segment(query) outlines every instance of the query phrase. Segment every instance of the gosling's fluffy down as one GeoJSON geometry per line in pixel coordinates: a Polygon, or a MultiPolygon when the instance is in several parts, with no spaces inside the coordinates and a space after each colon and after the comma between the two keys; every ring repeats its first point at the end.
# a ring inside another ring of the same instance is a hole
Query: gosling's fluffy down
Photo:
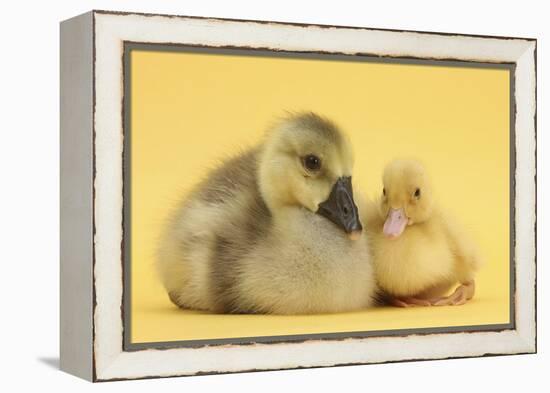
{"type": "Polygon", "coordinates": [[[212,172],[186,197],[167,223],[158,248],[157,266],[161,279],[172,302],[181,307],[228,313],[261,313],[294,314],[335,312],[365,308],[371,305],[375,285],[368,247],[363,235],[355,242],[339,227],[316,212],[320,203],[327,199],[334,181],[341,176],[351,176],[353,161],[350,143],[332,122],[311,113],[290,116],[271,129],[262,144],[228,161],[212,172]],[[308,173],[303,166],[302,156],[313,153],[322,159],[323,170],[316,174],[308,173]]]}
{"type": "Polygon", "coordinates": [[[441,305],[462,304],[473,296],[475,274],[480,264],[480,257],[476,245],[454,218],[434,202],[431,182],[423,166],[415,160],[395,160],[385,168],[383,179],[384,187],[379,198],[364,210],[364,219],[372,248],[376,279],[379,286],[390,298],[391,303],[399,306],[422,305],[441,305]],[[445,296],[458,285],[455,293],[445,296]]]}

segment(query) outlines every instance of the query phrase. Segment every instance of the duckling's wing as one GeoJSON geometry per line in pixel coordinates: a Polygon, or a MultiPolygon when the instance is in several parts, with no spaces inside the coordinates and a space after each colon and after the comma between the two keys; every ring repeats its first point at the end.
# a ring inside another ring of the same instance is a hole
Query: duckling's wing
{"type": "Polygon", "coordinates": [[[460,225],[456,219],[449,214],[440,212],[441,219],[452,251],[455,256],[455,267],[459,282],[465,283],[473,280],[475,274],[481,264],[481,259],[478,246],[467,231],[460,225]]]}

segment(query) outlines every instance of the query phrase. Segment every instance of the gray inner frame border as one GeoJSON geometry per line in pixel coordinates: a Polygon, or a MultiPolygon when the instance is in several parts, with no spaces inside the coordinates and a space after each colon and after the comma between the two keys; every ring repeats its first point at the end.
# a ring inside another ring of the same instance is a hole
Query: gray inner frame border
{"type": "Polygon", "coordinates": [[[233,344],[240,345],[290,343],[299,343],[311,340],[340,340],[354,338],[382,337],[453,333],[513,330],[515,326],[515,188],[516,153],[515,148],[515,63],[501,62],[480,62],[467,60],[380,56],[369,54],[348,54],[335,52],[295,51],[286,51],[264,48],[227,46],[222,48],[203,45],[191,45],[176,43],[152,43],[123,41],[123,101],[122,105],[123,133],[123,236],[122,245],[123,298],[121,309],[123,324],[123,351],[132,351],[150,349],[195,348],[208,346],[233,344]],[[503,324],[474,325],[442,327],[342,332],[311,334],[244,337],[135,343],[131,342],[131,184],[132,177],[131,172],[131,54],[133,50],[160,52],[193,53],[257,57],[294,58],[330,61],[339,61],[412,65],[438,66],[468,68],[506,69],[510,72],[509,101],[509,143],[510,165],[509,169],[510,191],[509,195],[510,209],[510,248],[509,252],[510,276],[509,323],[503,324]]]}

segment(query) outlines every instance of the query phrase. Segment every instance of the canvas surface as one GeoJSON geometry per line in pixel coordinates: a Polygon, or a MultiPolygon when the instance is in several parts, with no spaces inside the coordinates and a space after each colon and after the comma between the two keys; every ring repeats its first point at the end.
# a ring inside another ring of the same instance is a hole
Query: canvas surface
{"type": "Polygon", "coordinates": [[[133,50],[131,56],[131,199],[131,319],[132,343],[241,337],[495,324],[509,323],[510,232],[510,71],[503,69],[294,58],[271,56],[239,56],[169,51],[133,50]],[[354,189],[370,197],[380,194],[382,169],[389,160],[399,157],[415,157],[422,160],[432,175],[438,202],[453,213],[479,243],[484,262],[477,279],[477,294],[473,301],[464,306],[401,309],[386,307],[350,313],[303,316],[222,315],[180,310],[171,304],[153,268],[155,247],[164,221],[171,210],[192,186],[226,156],[257,143],[268,126],[286,110],[311,110],[333,119],[351,137],[355,152],[354,189]]]}

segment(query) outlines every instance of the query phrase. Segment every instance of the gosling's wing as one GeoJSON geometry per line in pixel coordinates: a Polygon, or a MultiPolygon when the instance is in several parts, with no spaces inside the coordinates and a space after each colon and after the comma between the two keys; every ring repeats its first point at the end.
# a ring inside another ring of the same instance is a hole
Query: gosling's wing
{"type": "Polygon", "coordinates": [[[233,157],[223,162],[208,174],[203,181],[198,184],[191,196],[191,198],[210,204],[222,204],[232,200],[241,193],[257,188],[257,183],[256,172],[258,157],[258,149],[251,149],[233,157]]]}
{"type": "Polygon", "coordinates": [[[269,226],[270,214],[259,193],[256,176],[257,158],[257,150],[249,150],[224,162],[212,171],[187,195],[169,217],[159,241],[157,256],[157,267],[164,285],[176,304],[185,307],[225,311],[231,311],[233,298],[231,292],[238,274],[240,258],[250,250],[258,236],[269,226]]]}
{"type": "Polygon", "coordinates": [[[200,205],[205,206],[215,214],[215,227],[210,228],[209,246],[210,295],[214,302],[216,311],[229,312],[237,312],[252,311],[242,309],[242,303],[236,290],[242,271],[242,261],[256,246],[260,238],[264,237],[271,227],[271,215],[260,193],[257,178],[258,150],[256,149],[244,153],[228,161],[211,173],[197,188],[193,197],[200,205]]]}
{"type": "Polygon", "coordinates": [[[214,246],[223,249],[224,254],[233,254],[231,249],[235,248],[242,253],[248,251],[258,238],[267,232],[270,226],[271,214],[260,193],[257,176],[258,158],[259,149],[252,149],[225,162],[205,178],[195,190],[192,198],[196,204],[203,206],[211,211],[215,216],[212,230],[219,244],[214,246]]]}

